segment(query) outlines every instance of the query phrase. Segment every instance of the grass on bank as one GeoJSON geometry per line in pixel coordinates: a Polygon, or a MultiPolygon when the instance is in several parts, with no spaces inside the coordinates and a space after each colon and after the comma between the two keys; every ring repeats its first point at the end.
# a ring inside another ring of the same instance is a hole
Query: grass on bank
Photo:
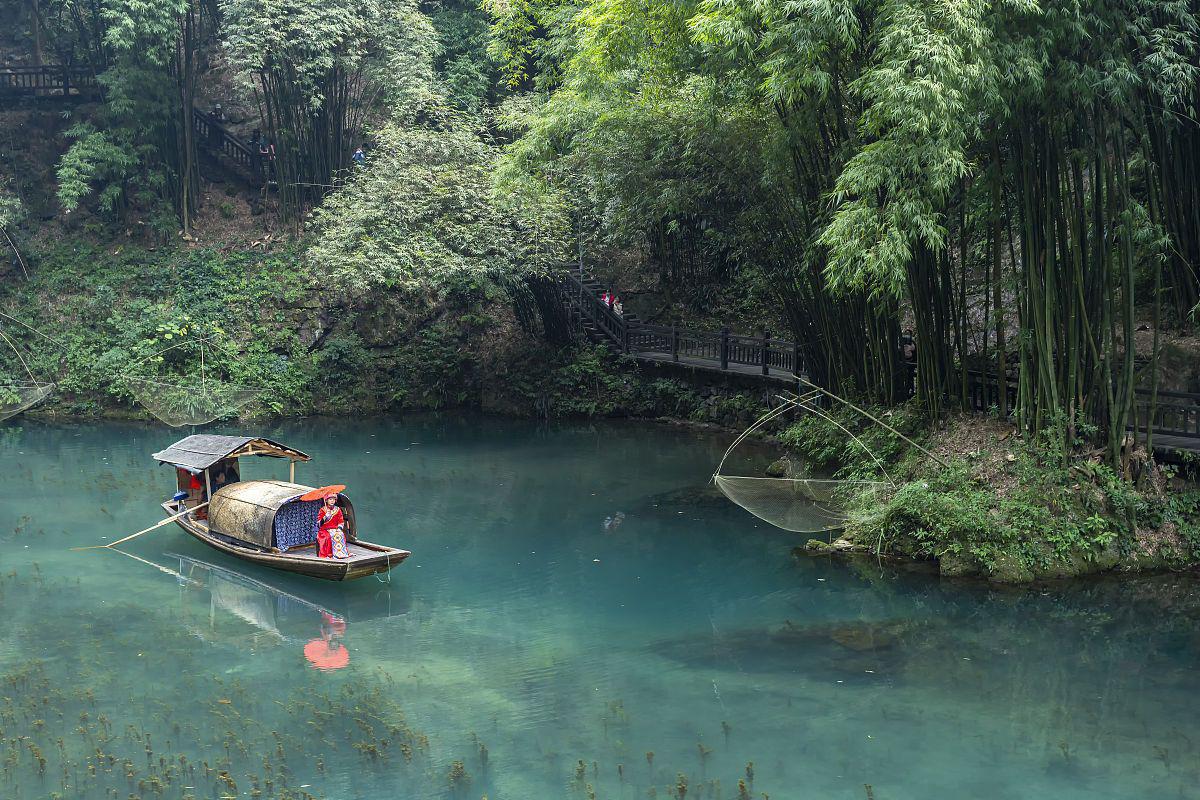
{"type": "MultiPolygon", "coordinates": [[[[555,347],[518,324],[508,295],[480,280],[451,281],[439,290],[379,292],[353,305],[304,265],[300,247],[221,249],[201,247],[155,248],[125,244],[96,245],[76,239],[52,243],[31,254],[31,276],[0,283],[0,309],[53,338],[54,344],[10,322],[4,326],[39,379],[58,383],[57,390],[34,412],[75,417],[146,416],[133,400],[127,377],[178,378],[199,373],[198,350],[186,346],[166,352],[160,362],[152,353],[205,334],[220,345],[207,351],[207,375],[261,390],[258,400],[243,411],[252,418],[328,413],[369,413],[466,408],[547,419],[608,416],[667,417],[735,426],[747,424],[761,413],[763,394],[697,389],[678,379],[642,376],[635,362],[596,345],[555,347]]],[[[24,379],[24,369],[6,346],[0,345],[0,382],[24,379]]]]}
{"type": "Polygon", "coordinates": [[[957,415],[930,426],[913,405],[893,410],[871,410],[943,460],[945,466],[893,434],[845,409],[831,412],[839,424],[849,428],[882,463],[884,476],[874,459],[832,422],[807,414],[785,430],[780,439],[812,468],[832,472],[838,477],[895,481],[893,487],[846,497],[849,517],[844,536],[857,548],[937,561],[943,575],[982,575],[1001,582],[1023,582],[1123,568],[1145,569],[1182,567],[1200,562],[1200,487],[1179,478],[1179,468],[1147,462],[1143,452],[1134,453],[1128,476],[1119,475],[1081,440],[1067,455],[1053,449],[1053,435],[1033,442],[994,416],[957,415]]]}

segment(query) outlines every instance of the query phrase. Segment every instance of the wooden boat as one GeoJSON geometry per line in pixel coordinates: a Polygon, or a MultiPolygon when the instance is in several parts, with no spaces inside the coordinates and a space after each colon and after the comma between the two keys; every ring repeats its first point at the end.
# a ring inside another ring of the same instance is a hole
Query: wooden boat
{"type": "Polygon", "coordinates": [[[336,581],[351,580],[391,570],[411,555],[409,551],[383,546],[359,539],[353,505],[342,492],[337,499],[345,517],[348,559],[319,558],[316,543],[316,515],[320,502],[299,500],[300,496],[315,488],[295,483],[295,462],[311,460],[307,454],[265,438],[223,436],[202,434],[189,436],[152,456],[159,462],[175,466],[180,492],[160,505],[169,516],[179,515],[175,522],[188,534],[219,551],[250,562],[296,574],[336,581]],[[289,480],[240,480],[240,457],[262,456],[289,460],[289,480]],[[192,476],[203,477],[202,489],[193,488],[192,476]],[[209,506],[197,508],[207,499],[209,506]]]}

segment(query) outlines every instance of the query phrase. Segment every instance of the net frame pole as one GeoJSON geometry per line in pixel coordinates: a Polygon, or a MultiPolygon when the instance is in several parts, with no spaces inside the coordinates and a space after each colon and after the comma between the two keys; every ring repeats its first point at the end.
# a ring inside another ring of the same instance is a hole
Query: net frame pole
{"type": "Polygon", "coordinates": [[[849,407],[898,436],[937,462],[945,468],[949,469],[949,465],[943,460],[902,433],[886,423],[849,401],[827,390],[812,383],[806,379],[793,375],[798,382],[804,384],[821,393],[849,407]]]}
{"type": "Polygon", "coordinates": [[[714,480],[719,474],[725,462],[734,449],[740,444],[753,432],[768,422],[776,418],[789,409],[798,405],[801,399],[812,399],[816,394],[811,392],[802,397],[790,398],[782,396],[777,397],[784,402],[780,406],[767,412],[756,421],[741,434],[734,441],[726,450],[716,468],[710,480],[714,480]]]}

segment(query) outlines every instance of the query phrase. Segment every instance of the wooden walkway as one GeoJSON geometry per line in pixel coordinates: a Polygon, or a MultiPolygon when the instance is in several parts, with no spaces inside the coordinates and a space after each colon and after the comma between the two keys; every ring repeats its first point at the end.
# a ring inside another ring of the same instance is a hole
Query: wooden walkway
{"type": "MultiPolygon", "coordinates": [[[[0,98],[24,98],[38,100],[64,100],[78,102],[103,99],[103,89],[94,76],[87,68],[48,65],[39,67],[18,67],[0,68],[0,98]]],[[[259,152],[258,143],[247,142],[236,135],[212,114],[193,107],[192,114],[192,125],[197,146],[243,180],[253,185],[260,186],[265,184],[270,170],[269,157],[259,152]]]]}
{"type": "MultiPolygon", "coordinates": [[[[776,385],[796,387],[796,375],[807,378],[800,347],[794,342],[762,335],[750,336],[733,333],[726,329],[715,333],[679,327],[647,324],[631,314],[619,315],[602,300],[604,285],[581,274],[578,269],[566,269],[560,284],[565,307],[573,326],[593,341],[601,342],[644,363],[668,364],[708,373],[732,375],[776,385]]],[[[1135,394],[1134,423],[1129,429],[1144,441],[1148,421],[1153,432],[1153,444],[1156,454],[1177,459],[1181,453],[1200,455],[1200,394],[1160,390],[1154,403],[1150,390],[1137,389],[1135,394]],[[1148,419],[1153,405],[1153,421],[1148,419]]],[[[968,375],[968,398],[971,409],[985,414],[999,404],[999,382],[996,376],[973,371],[968,375]]],[[[1016,407],[1016,381],[1007,385],[1008,408],[1016,407]]],[[[909,376],[915,376],[915,369],[909,368],[909,376]]]]}
{"type": "Polygon", "coordinates": [[[0,98],[11,97],[54,98],[80,101],[96,99],[103,94],[95,76],[88,68],[57,66],[25,67],[0,67],[0,98]]]}

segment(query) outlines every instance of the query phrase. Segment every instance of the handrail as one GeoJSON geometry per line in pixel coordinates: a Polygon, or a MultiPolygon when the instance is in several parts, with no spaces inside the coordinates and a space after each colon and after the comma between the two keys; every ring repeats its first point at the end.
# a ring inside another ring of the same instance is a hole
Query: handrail
{"type": "Polygon", "coordinates": [[[225,157],[254,179],[261,179],[265,173],[265,159],[251,144],[244,141],[227,129],[216,116],[197,108],[193,108],[193,127],[195,131],[197,143],[207,149],[225,157]]]}
{"type": "Polygon", "coordinates": [[[101,94],[101,88],[90,68],[61,65],[46,65],[44,66],[17,66],[0,68],[0,94],[22,94],[37,97],[81,97],[101,94]]]}
{"type": "MultiPolygon", "coordinates": [[[[703,331],[672,325],[643,323],[615,313],[585,281],[578,267],[563,271],[562,294],[568,308],[581,322],[586,320],[596,333],[623,352],[646,361],[668,361],[745,375],[779,379],[795,375],[807,377],[801,347],[795,342],[763,334],[758,336],[732,333],[726,329],[719,332],[703,331]]],[[[1156,434],[1200,439],[1200,394],[1158,389],[1152,431],[1156,434]]],[[[968,406],[979,413],[999,404],[1000,380],[995,374],[970,368],[967,372],[968,406]]],[[[1137,388],[1132,420],[1139,430],[1144,430],[1153,390],[1137,388]]],[[[1006,385],[1009,409],[1015,407],[1017,399],[1017,380],[1009,380],[1006,385]]],[[[914,363],[903,362],[912,391],[916,371],[914,363]]]]}

